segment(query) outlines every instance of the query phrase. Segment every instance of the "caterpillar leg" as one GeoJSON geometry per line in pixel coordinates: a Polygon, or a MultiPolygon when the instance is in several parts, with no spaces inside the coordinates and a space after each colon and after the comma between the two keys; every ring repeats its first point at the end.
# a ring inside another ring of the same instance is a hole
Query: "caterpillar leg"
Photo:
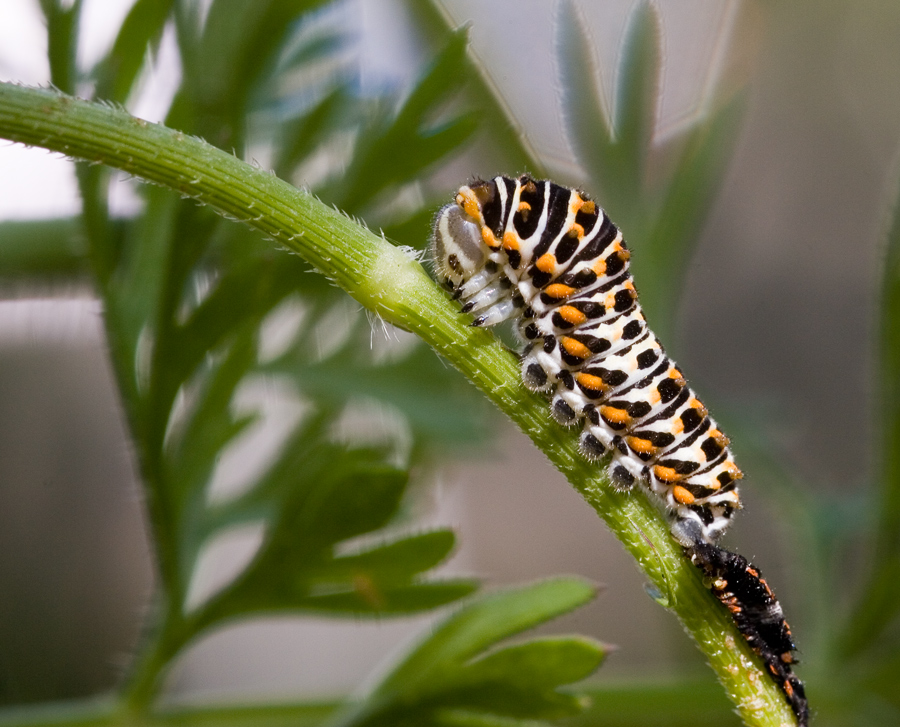
{"type": "Polygon", "coordinates": [[[607,453],[608,449],[590,430],[590,426],[586,426],[581,435],[579,442],[579,448],[582,455],[589,461],[596,461],[600,459],[607,453]]]}
{"type": "Polygon", "coordinates": [[[528,389],[539,392],[546,392],[557,382],[556,376],[552,373],[555,369],[550,356],[545,350],[545,344],[541,341],[537,341],[526,350],[522,358],[522,376],[523,382],[528,389]]]}
{"type": "Polygon", "coordinates": [[[671,523],[670,530],[674,539],[682,546],[688,548],[695,548],[701,546],[709,545],[705,535],[705,527],[703,521],[698,513],[689,510],[685,513],[678,511],[671,523]]]}
{"type": "Polygon", "coordinates": [[[551,403],[551,414],[557,422],[564,426],[571,426],[580,422],[584,417],[585,400],[582,394],[574,390],[574,382],[571,372],[565,369],[559,371],[557,388],[551,403]]]}
{"type": "Polygon", "coordinates": [[[521,309],[514,299],[506,299],[492,305],[475,317],[471,325],[477,327],[490,327],[515,317],[520,314],[521,309]]]}
{"type": "Polygon", "coordinates": [[[647,475],[646,467],[638,460],[624,455],[616,448],[608,469],[608,473],[613,487],[618,490],[623,491],[631,489],[638,481],[647,481],[647,475]]]}

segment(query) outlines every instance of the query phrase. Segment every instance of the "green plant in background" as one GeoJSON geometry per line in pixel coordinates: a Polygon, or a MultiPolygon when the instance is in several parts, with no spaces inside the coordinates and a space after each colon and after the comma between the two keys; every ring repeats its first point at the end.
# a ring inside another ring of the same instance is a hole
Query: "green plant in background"
{"type": "MultiPolygon", "coordinates": [[[[153,614],[119,693],[86,712],[59,707],[49,717],[38,710],[6,715],[10,723],[40,719],[118,723],[142,719],[192,719],[187,709],[163,714],[156,703],[164,673],[186,646],[222,623],[261,614],[304,613],[356,618],[416,613],[456,601],[477,588],[471,579],[430,579],[427,573],[453,550],[454,534],[444,529],[399,536],[379,532],[398,517],[412,467],[446,444],[469,445],[484,438],[484,407],[465,383],[422,346],[379,358],[371,347],[370,321],[346,304],[344,295],[299,258],[275,249],[258,231],[235,225],[161,187],[141,187],[144,211],[132,219],[116,220],[109,215],[110,168],[80,164],[77,175],[84,202],[84,248],[70,254],[71,224],[15,225],[9,268],[35,275],[89,271],[103,302],[110,352],[138,457],[159,574],[153,614]],[[261,380],[280,381],[305,409],[268,467],[229,499],[207,497],[220,454],[258,421],[259,413],[235,409],[241,391],[261,380]],[[196,603],[191,587],[204,546],[238,526],[264,523],[264,541],[246,568],[221,590],[196,603]],[[376,442],[345,441],[340,426],[374,400],[398,413],[404,422],[399,435],[376,442]],[[261,332],[266,322],[286,312],[300,316],[289,346],[266,356],[261,332]],[[51,239],[41,254],[28,256],[35,233],[51,239]]],[[[222,0],[211,5],[202,24],[196,4],[139,0],[130,11],[108,56],[83,79],[75,68],[80,4],[45,3],[53,84],[68,93],[92,80],[97,98],[125,104],[165,23],[174,20],[184,75],[166,120],[188,144],[188,133],[243,155],[250,144],[268,144],[276,173],[289,177],[321,147],[352,138],[343,168],[333,164],[313,190],[323,198],[386,229],[396,240],[423,245],[434,203],[398,204],[396,197],[474,133],[474,114],[444,113],[441,107],[464,86],[465,35],[448,32],[407,97],[362,98],[355,91],[356,79],[339,54],[346,41],[321,14],[325,2],[270,2],[222,0]],[[307,82],[294,94],[280,90],[313,68],[328,68],[325,80],[307,82]]],[[[557,691],[558,686],[582,679],[598,666],[604,650],[590,640],[562,636],[495,649],[495,642],[576,607],[592,597],[594,588],[575,579],[559,579],[474,601],[448,618],[345,723],[384,723],[564,716],[580,709],[580,700],[557,691]]],[[[246,721],[320,719],[335,706],[301,705],[252,709],[246,721]]],[[[269,215],[250,200],[245,211],[257,223],[269,215]]],[[[227,719],[226,712],[206,710],[193,719],[227,719]]],[[[175,185],[187,197],[191,186],[175,185]]]]}
{"type": "Polygon", "coordinates": [[[557,43],[563,111],[570,142],[589,180],[589,186],[638,252],[632,264],[641,286],[641,304],[662,341],[673,339],[676,303],[692,253],[729,160],[743,110],[740,95],[719,104],[665,144],[654,144],[662,73],[659,20],[651,5],[640,5],[632,16],[618,70],[614,109],[606,111],[596,81],[599,76],[593,64],[594,53],[574,5],[566,1],[558,14],[557,43]],[[677,160],[661,176],[658,171],[667,156],[677,160]],[[651,168],[656,167],[656,178],[651,179],[651,168]]]}
{"type": "MultiPolygon", "coordinates": [[[[457,601],[477,589],[474,581],[428,576],[453,548],[453,532],[438,530],[397,537],[379,531],[398,520],[411,469],[448,444],[471,446],[485,437],[480,401],[462,379],[421,344],[384,359],[371,351],[369,322],[328,279],[382,318],[419,335],[473,381],[547,453],[638,560],[665,605],[675,612],[704,651],[747,724],[782,725],[790,714],[719,606],[675,545],[661,516],[643,498],[611,492],[601,471],[578,458],[574,437],[548,420],[545,400],[522,389],[515,359],[486,332],[470,329],[410,255],[280,180],[238,161],[259,145],[271,149],[271,165],[279,177],[305,179],[322,147],[339,149],[344,157],[310,186],[314,194],[410,248],[424,246],[432,211],[448,191],[432,192],[428,175],[482,132],[512,169],[544,173],[466,50],[464,34],[450,30],[432,5],[408,3],[431,45],[431,59],[406,97],[361,98],[341,52],[347,40],[321,19],[330,2],[214,0],[202,22],[195,3],[138,0],[123,24],[110,54],[83,78],[74,62],[81,5],[43,0],[53,84],[70,94],[92,81],[95,98],[126,105],[166,22],[174,22],[184,75],[165,122],[174,132],[59,94],[5,85],[0,89],[0,135],[106,165],[78,164],[84,246],[73,245],[73,221],[7,224],[0,228],[0,264],[8,274],[63,278],[88,272],[103,303],[111,357],[139,464],[159,573],[154,615],[120,690],[104,702],[25,708],[0,715],[2,724],[158,723],[512,725],[577,714],[585,701],[559,689],[592,674],[604,656],[600,644],[577,637],[543,638],[498,648],[497,642],[585,603],[593,589],[576,579],[559,579],[470,600],[444,621],[363,700],[341,704],[260,705],[252,707],[162,708],[157,699],[167,668],[198,637],[232,620],[273,613],[379,616],[415,613],[457,601]],[[281,380],[304,406],[304,413],[272,462],[230,500],[207,498],[220,454],[259,419],[233,405],[240,392],[262,377],[281,380]],[[202,549],[221,534],[250,523],[265,523],[260,551],[233,581],[198,603],[190,599],[191,587],[202,549]],[[402,435],[368,443],[339,436],[341,421],[373,398],[400,415],[402,435]],[[144,209],[134,218],[116,220],[108,212],[111,166],[162,185],[141,187],[144,209]],[[261,332],[273,318],[293,310],[300,319],[289,344],[271,353],[261,332]],[[302,257],[286,254],[265,238],[277,239],[302,257]]],[[[642,4],[629,24],[612,115],[602,111],[589,47],[571,5],[559,14],[559,56],[566,123],[591,183],[636,247],[643,299],[657,328],[669,329],[685,265],[727,160],[741,103],[724,103],[661,151],[652,145],[660,69],[657,14],[642,4]],[[678,158],[668,176],[650,185],[647,169],[656,153],[678,158]]],[[[815,706],[848,724],[900,709],[891,689],[897,607],[896,477],[886,477],[880,547],[873,580],[842,641],[829,653],[810,657],[815,706]],[[844,659],[869,664],[851,689],[824,696],[844,659]]],[[[709,683],[685,682],[666,688],[639,685],[593,690],[595,707],[576,718],[583,724],[725,724],[737,721],[709,683]]],[[[884,381],[895,381],[896,289],[890,278],[885,289],[884,381]]],[[[824,531],[809,522],[807,549],[835,547],[824,531]]],[[[889,272],[896,277],[899,222],[892,229],[889,272]]],[[[897,433],[895,396],[885,403],[887,431],[897,433]]]]}

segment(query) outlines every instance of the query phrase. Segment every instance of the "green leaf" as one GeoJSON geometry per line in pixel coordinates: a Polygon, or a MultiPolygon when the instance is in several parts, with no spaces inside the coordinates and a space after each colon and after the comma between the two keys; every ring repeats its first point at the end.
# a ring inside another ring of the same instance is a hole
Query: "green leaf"
{"type": "Polygon", "coordinates": [[[96,98],[124,103],[130,94],[145,59],[152,46],[158,44],[164,26],[169,16],[174,0],[137,0],[131,8],[119,31],[113,46],[108,55],[98,65],[92,73],[97,77],[96,98]]]}
{"type": "MultiPolygon", "coordinates": [[[[635,10],[630,20],[618,71],[613,125],[615,141],[612,168],[608,171],[621,189],[622,202],[639,199],[643,186],[647,158],[652,147],[656,123],[661,68],[659,19],[655,6],[643,1],[635,10]]],[[[622,213],[626,217],[631,217],[626,206],[622,213]]]]}
{"type": "Polygon", "coordinates": [[[328,443],[320,420],[300,427],[285,448],[285,454],[252,492],[235,502],[226,504],[212,522],[216,528],[246,516],[247,511],[270,513],[266,536],[256,556],[237,580],[202,608],[195,618],[198,628],[206,628],[225,619],[256,613],[291,610],[303,610],[386,614],[433,607],[470,593],[474,585],[468,581],[417,584],[418,575],[443,560],[454,545],[453,533],[444,531],[414,536],[349,555],[338,552],[343,541],[371,532],[387,524],[395,514],[408,481],[405,472],[384,465],[378,452],[360,449],[347,449],[328,443]]]}
{"type": "Polygon", "coordinates": [[[598,667],[595,643],[587,639],[557,638],[538,639],[497,650],[470,664],[464,677],[465,681],[493,681],[506,680],[520,689],[539,689],[543,684],[552,683],[563,684],[578,681],[598,667]]]}
{"type": "Polygon", "coordinates": [[[601,196],[602,204],[616,221],[637,237],[641,234],[637,224],[645,218],[644,202],[647,161],[652,151],[656,121],[660,73],[659,20],[654,6],[643,1],[632,13],[619,62],[612,123],[608,118],[598,86],[599,75],[594,66],[592,49],[579,14],[570,1],[561,5],[558,16],[556,50],[560,71],[559,80],[564,117],[573,149],[601,196]]]}
{"type": "Polygon", "coordinates": [[[599,74],[595,66],[593,49],[585,30],[585,23],[572,0],[564,0],[558,7],[556,23],[556,53],[561,105],[570,145],[581,165],[589,174],[600,198],[614,210],[617,205],[618,186],[612,170],[615,165],[611,122],[598,87],[599,74]]]}
{"type": "Polygon", "coordinates": [[[306,159],[315,148],[334,127],[338,113],[346,106],[348,93],[346,88],[339,86],[328,94],[317,104],[305,113],[282,126],[279,155],[274,164],[274,168],[279,176],[290,177],[291,171],[301,162],[306,159]]]}
{"type": "Polygon", "coordinates": [[[136,346],[140,334],[146,325],[154,330],[158,325],[157,317],[162,303],[170,259],[172,239],[177,232],[180,201],[173,195],[165,190],[157,188],[142,188],[147,213],[127,232],[121,258],[115,261],[116,269],[108,284],[110,292],[117,298],[118,324],[123,325],[129,345],[136,346]]]}
{"type": "Polygon", "coordinates": [[[557,691],[560,686],[584,679],[600,665],[605,651],[597,642],[577,637],[541,638],[494,650],[497,642],[580,606],[594,596],[594,588],[577,579],[557,579],[483,596],[451,615],[383,681],[366,703],[338,723],[342,725],[368,725],[408,724],[427,725],[452,724],[522,724],[517,718],[555,718],[576,713],[584,706],[577,697],[557,691]]]}
{"type": "Polygon", "coordinates": [[[78,75],[76,60],[78,38],[82,0],[76,0],[65,7],[61,0],[39,0],[47,24],[48,44],[48,57],[51,75],[51,83],[57,88],[67,93],[74,94],[76,90],[78,75]]]}
{"type": "Polygon", "coordinates": [[[415,535],[352,555],[345,555],[335,558],[332,565],[332,572],[341,572],[354,573],[364,569],[386,579],[393,578],[404,579],[408,572],[421,572],[436,566],[449,556],[455,544],[455,534],[449,530],[439,530],[431,532],[415,535]]]}
{"type": "Polygon", "coordinates": [[[540,582],[523,588],[511,589],[485,596],[461,609],[433,632],[430,638],[411,653],[406,659],[375,691],[379,695],[389,694],[411,696],[422,690],[427,691],[432,678],[448,671],[455,671],[495,643],[574,609],[592,599],[595,594],[595,587],[578,579],[557,579],[540,582]]]}
{"type": "MultiPolygon", "coordinates": [[[[177,593],[186,594],[204,541],[213,529],[208,525],[209,515],[205,496],[207,483],[211,480],[220,453],[256,420],[253,416],[233,416],[230,406],[235,390],[255,361],[255,350],[245,338],[239,338],[217,364],[201,380],[194,407],[186,414],[183,426],[170,432],[164,459],[164,475],[157,486],[166,491],[166,500],[171,503],[170,519],[173,532],[177,533],[176,552],[179,579],[177,593]]],[[[224,527],[232,523],[225,519],[220,526],[224,527]]],[[[252,519],[246,513],[241,521],[252,519]]]]}
{"type": "Polygon", "coordinates": [[[408,615],[441,607],[470,595],[479,587],[475,579],[454,579],[430,581],[403,586],[379,586],[368,581],[362,575],[346,586],[342,592],[314,594],[299,604],[298,608],[315,613],[358,617],[367,615],[380,617],[408,615]]]}
{"type": "Polygon", "coordinates": [[[167,361],[167,375],[180,384],[189,378],[208,353],[216,348],[228,335],[248,322],[258,325],[264,316],[296,288],[299,261],[285,256],[269,258],[246,259],[241,266],[226,270],[211,292],[196,308],[185,323],[172,330],[171,351],[167,361]]]}
{"type": "MultiPolygon", "coordinates": [[[[488,69],[471,53],[467,52],[461,60],[457,72],[459,76],[467,79],[464,95],[480,113],[480,122],[489,134],[491,150],[503,158],[502,164],[509,168],[530,172],[540,177],[547,176],[543,166],[527,139],[520,123],[513,115],[502,95],[500,87],[490,76],[488,69]]],[[[450,27],[450,16],[439,0],[406,0],[405,4],[410,17],[417,23],[420,30],[437,46],[447,43],[461,29],[450,27]]]]}
{"type": "Polygon", "coordinates": [[[350,44],[350,38],[345,31],[325,30],[320,29],[295,47],[286,51],[283,58],[279,62],[279,73],[283,74],[311,63],[320,62],[334,55],[341,50],[345,50],[350,44]]]}
{"type": "Polygon", "coordinates": [[[437,161],[459,147],[474,131],[477,125],[475,114],[459,116],[449,121],[435,123],[430,119],[466,81],[458,71],[466,52],[467,34],[462,32],[455,32],[393,118],[385,114],[361,134],[353,160],[337,188],[325,191],[323,195],[351,213],[359,212],[380,193],[390,187],[414,180],[437,161]]]}
{"type": "Polygon", "coordinates": [[[318,400],[339,408],[355,397],[373,398],[403,414],[417,440],[423,443],[457,443],[472,446],[488,440],[493,413],[485,403],[455,371],[449,369],[425,347],[416,343],[410,352],[396,360],[374,363],[363,347],[372,339],[367,323],[346,346],[321,361],[309,362],[307,348],[299,344],[281,358],[263,367],[266,372],[287,374],[292,377],[302,392],[314,392],[318,400]]]}
{"type": "Polygon", "coordinates": [[[209,10],[201,33],[185,32],[181,46],[197,37],[198,48],[184,51],[186,86],[199,113],[195,118],[201,124],[196,131],[213,143],[224,148],[236,147],[243,142],[245,119],[252,90],[267,70],[272,69],[284,41],[294,29],[297,19],[324,4],[325,0],[215,0],[209,10]]]}

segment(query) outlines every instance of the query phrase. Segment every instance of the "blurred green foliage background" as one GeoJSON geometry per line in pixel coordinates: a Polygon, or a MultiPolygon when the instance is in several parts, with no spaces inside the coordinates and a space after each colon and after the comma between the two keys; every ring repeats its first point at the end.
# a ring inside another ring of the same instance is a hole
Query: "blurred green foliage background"
{"type": "MultiPolygon", "coordinates": [[[[0,265],[5,300],[0,306],[0,700],[8,706],[90,696],[121,685],[128,705],[177,704],[179,718],[260,722],[260,711],[190,712],[185,703],[289,699],[293,707],[267,718],[317,724],[364,681],[381,685],[342,718],[348,723],[474,724],[473,719],[560,718],[578,705],[554,690],[591,672],[604,650],[588,640],[538,642],[495,669],[493,698],[484,698],[460,664],[519,628],[512,620],[477,640],[453,642],[439,677],[418,666],[441,635],[382,680],[388,651],[432,622],[426,616],[362,626],[363,615],[424,613],[475,590],[471,573],[497,585],[574,572],[606,584],[600,599],[555,624],[620,646],[587,688],[595,700],[578,724],[726,724],[738,722],[691,644],[644,592],[636,571],[577,496],[435,356],[400,332],[386,331],[296,258],[203,208],[97,167],[77,166],[83,216],[42,219],[3,206],[0,265]],[[428,574],[459,543],[459,553],[435,575],[428,574]],[[278,620],[235,624],[235,619],[275,614],[278,620]]],[[[900,9],[893,2],[728,2],[712,11],[698,3],[474,3],[137,0],[103,50],[89,49],[91,3],[41,1],[22,14],[0,9],[5,30],[44,17],[49,63],[30,79],[4,54],[3,80],[25,80],[142,110],[301,185],[401,244],[423,249],[434,210],[470,176],[527,171],[592,191],[626,233],[647,316],[731,436],[746,479],[746,510],[727,542],[762,566],[793,624],[819,724],[895,724],[898,720],[897,674],[900,547],[897,249],[900,227],[893,219],[900,117],[900,9]]],[[[485,602],[504,615],[515,601],[532,607],[521,629],[572,609],[591,595],[583,583],[553,581],[522,596],[485,602]]],[[[37,712],[8,712],[9,724],[34,719],[37,712]]],[[[62,707],[57,718],[74,723],[78,711],[62,707]]],[[[477,605],[458,618],[480,624],[477,605]]]]}

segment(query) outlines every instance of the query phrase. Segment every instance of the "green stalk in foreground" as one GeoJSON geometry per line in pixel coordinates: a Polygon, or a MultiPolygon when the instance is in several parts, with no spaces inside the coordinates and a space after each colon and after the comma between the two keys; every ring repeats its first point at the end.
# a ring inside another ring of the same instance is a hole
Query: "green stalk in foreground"
{"type": "Polygon", "coordinates": [[[762,727],[793,725],[795,720],[778,687],[769,678],[724,609],[704,585],[701,575],[670,537],[666,519],[644,495],[616,493],[609,487],[603,467],[589,464],[577,452],[577,436],[557,425],[548,415],[546,398],[523,389],[517,358],[486,331],[472,328],[414,258],[301,190],[198,139],[119,111],[54,92],[3,83],[0,87],[0,137],[114,167],[187,196],[254,227],[299,254],[368,309],[394,325],[413,332],[459,369],[528,435],[596,511],[633,556],[659,594],[658,601],[675,613],[697,642],[746,724],[762,727]]]}

